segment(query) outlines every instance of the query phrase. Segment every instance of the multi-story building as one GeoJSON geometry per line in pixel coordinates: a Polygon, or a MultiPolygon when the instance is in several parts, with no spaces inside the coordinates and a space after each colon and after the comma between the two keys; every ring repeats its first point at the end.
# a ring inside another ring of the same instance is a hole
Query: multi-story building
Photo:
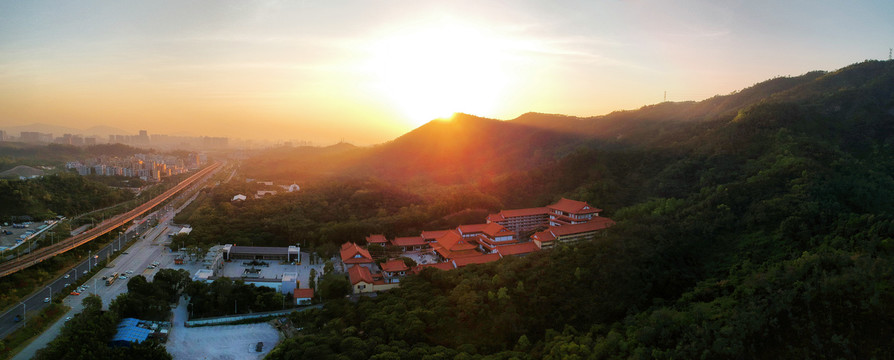
{"type": "Polygon", "coordinates": [[[29,142],[36,143],[34,142],[48,143],[52,142],[53,138],[51,133],[29,132],[20,132],[20,140],[23,142],[29,142]]]}
{"type": "Polygon", "coordinates": [[[353,266],[348,269],[349,280],[352,286],[352,293],[357,294],[388,290],[399,286],[399,283],[387,283],[381,278],[381,274],[374,275],[367,267],[359,266],[353,266]]]}
{"type": "Polygon", "coordinates": [[[498,213],[489,215],[486,219],[487,223],[496,223],[501,225],[508,229],[517,233],[533,230],[548,223],[549,217],[547,207],[540,207],[538,208],[531,208],[519,209],[503,210],[498,213]]]}
{"type": "Polygon", "coordinates": [[[389,284],[400,283],[400,278],[406,276],[409,270],[409,268],[403,260],[399,259],[392,259],[382,263],[380,267],[381,268],[385,283],[389,284]]]}
{"type": "Polygon", "coordinates": [[[351,266],[371,267],[374,263],[372,256],[370,255],[368,251],[355,244],[350,242],[346,242],[341,246],[340,255],[344,268],[347,268],[351,266]]]}
{"type": "Polygon", "coordinates": [[[487,223],[497,223],[514,232],[522,232],[529,231],[548,226],[558,226],[584,223],[595,217],[597,217],[602,210],[591,206],[585,202],[578,201],[562,198],[557,202],[546,207],[519,209],[505,210],[495,214],[490,214],[487,218],[487,223]]]}
{"type": "Polygon", "coordinates": [[[536,233],[531,236],[532,241],[541,249],[546,249],[554,247],[557,243],[570,244],[594,239],[615,223],[611,219],[602,217],[595,217],[589,222],[570,225],[558,226],[551,226],[546,230],[536,233]]]}
{"type": "Polygon", "coordinates": [[[486,253],[491,253],[495,252],[497,247],[518,243],[516,233],[507,229],[503,226],[497,223],[488,223],[484,224],[460,225],[456,230],[465,238],[470,239],[478,243],[480,250],[486,253]]]}
{"type": "Polygon", "coordinates": [[[594,217],[598,217],[602,209],[595,208],[584,202],[562,198],[557,203],[547,206],[549,213],[549,226],[556,226],[582,224],[588,222],[594,217]]]}
{"type": "Polygon", "coordinates": [[[432,247],[436,254],[443,260],[452,259],[462,257],[479,255],[482,253],[476,250],[477,246],[475,241],[465,238],[456,230],[447,231],[447,232],[436,240],[432,247]]]}

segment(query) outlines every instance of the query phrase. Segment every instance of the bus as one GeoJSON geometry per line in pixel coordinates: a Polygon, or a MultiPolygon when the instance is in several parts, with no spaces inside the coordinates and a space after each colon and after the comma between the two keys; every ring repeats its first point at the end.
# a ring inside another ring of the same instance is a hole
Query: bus
{"type": "Polygon", "coordinates": [[[116,281],[118,277],[118,273],[117,272],[113,272],[107,279],[106,277],[106,286],[110,286],[116,281]]]}

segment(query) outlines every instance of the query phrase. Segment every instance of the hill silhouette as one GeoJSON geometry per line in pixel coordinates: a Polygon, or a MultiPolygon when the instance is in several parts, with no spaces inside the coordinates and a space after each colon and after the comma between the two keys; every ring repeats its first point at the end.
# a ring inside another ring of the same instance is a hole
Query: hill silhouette
{"type": "MultiPolygon", "coordinates": [[[[661,146],[692,139],[692,127],[717,129],[751,108],[774,103],[795,103],[807,106],[829,116],[848,115],[835,113],[845,111],[864,111],[863,106],[871,103],[878,107],[889,106],[878,114],[891,112],[890,98],[886,98],[894,84],[891,62],[869,61],[831,72],[813,71],[800,76],[774,78],[730,94],[717,96],[698,102],[667,102],[644,106],[638,110],[618,111],[601,116],[578,117],[556,114],[526,113],[515,119],[503,121],[459,113],[446,120],[434,120],[391,141],[371,147],[361,148],[343,144],[322,148],[282,148],[264,152],[252,161],[251,169],[268,178],[286,180],[298,178],[320,179],[329,176],[371,176],[401,182],[424,179],[440,183],[470,183],[508,173],[533,169],[555,161],[582,147],[604,149],[629,146],[661,146]]],[[[864,128],[872,124],[851,124],[864,128]]]]}

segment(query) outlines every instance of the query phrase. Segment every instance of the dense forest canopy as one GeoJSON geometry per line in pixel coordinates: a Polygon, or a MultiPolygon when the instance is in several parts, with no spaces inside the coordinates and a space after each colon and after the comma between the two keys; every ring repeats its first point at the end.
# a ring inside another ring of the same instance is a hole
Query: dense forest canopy
{"type": "Polygon", "coordinates": [[[617,222],[606,237],[593,242],[448,272],[431,269],[402,281],[401,288],[353,303],[340,300],[291,317],[304,330],[275,348],[270,359],[569,358],[884,358],[894,346],[894,287],[894,139],[894,62],[865,62],[832,72],[812,72],[799,77],[773,79],[744,90],[700,102],[666,103],[587,119],[532,113],[506,123],[459,114],[452,122],[434,122],[385,145],[364,149],[347,146],[318,150],[281,148],[264,154],[267,163],[279,161],[274,172],[249,159],[240,170],[240,176],[301,183],[301,191],[254,199],[255,184],[239,180],[208,189],[177,220],[194,225],[193,233],[178,240],[191,245],[208,246],[219,242],[280,246],[296,243],[329,256],[346,240],[361,243],[368,233],[404,236],[463,223],[483,222],[488,211],[548,204],[561,197],[586,201],[601,208],[617,222]],[[311,173],[302,166],[313,162],[322,166],[311,173]],[[475,134],[472,140],[450,141],[463,134],[475,134]],[[496,134],[511,134],[512,141],[499,142],[496,134]],[[249,194],[246,201],[233,201],[234,194],[249,194]]]}
{"type": "Polygon", "coordinates": [[[11,217],[28,216],[38,220],[53,218],[57,215],[70,216],[113,205],[134,198],[133,192],[111,188],[101,183],[87,179],[75,174],[60,173],[56,175],[44,176],[39,178],[26,180],[8,180],[0,179],[0,219],[11,219],[11,217]]]}

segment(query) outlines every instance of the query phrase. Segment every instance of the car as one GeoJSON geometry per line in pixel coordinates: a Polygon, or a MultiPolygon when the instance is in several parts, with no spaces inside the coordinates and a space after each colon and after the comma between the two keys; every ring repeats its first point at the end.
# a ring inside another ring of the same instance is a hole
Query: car
{"type": "Polygon", "coordinates": [[[123,279],[127,279],[128,278],[124,275],[120,275],[119,278],[120,279],[125,280],[123,279]]]}
{"type": "Polygon", "coordinates": [[[154,266],[153,265],[149,265],[148,267],[147,265],[147,269],[154,269],[154,266]]]}
{"type": "Polygon", "coordinates": [[[43,302],[45,303],[49,303],[50,302],[50,298],[49,297],[45,297],[47,298],[44,298],[43,302]]]}
{"type": "Polygon", "coordinates": [[[72,319],[72,317],[68,316],[70,317],[66,317],[65,320],[66,322],[72,319]]]}
{"type": "Polygon", "coordinates": [[[129,270],[125,272],[128,274],[133,274],[134,272],[133,270],[129,270]]]}
{"type": "Polygon", "coordinates": [[[123,252],[122,255],[126,255],[129,253],[127,252],[123,252]]]}
{"type": "Polygon", "coordinates": [[[64,277],[66,279],[70,277],[70,274],[65,274],[64,277]]]}
{"type": "Polygon", "coordinates": [[[85,270],[81,273],[84,275],[85,275],[89,272],[86,270],[85,270]]]}
{"type": "Polygon", "coordinates": [[[80,295],[80,293],[76,291],[73,291],[69,294],[72,295],[76,296],[80,295]]]}
{"type": "Polygon", "coordinates": [[[69,283],[65,283],[64,286],[64,287],[68,287],[70,284],[69,283]]]}

